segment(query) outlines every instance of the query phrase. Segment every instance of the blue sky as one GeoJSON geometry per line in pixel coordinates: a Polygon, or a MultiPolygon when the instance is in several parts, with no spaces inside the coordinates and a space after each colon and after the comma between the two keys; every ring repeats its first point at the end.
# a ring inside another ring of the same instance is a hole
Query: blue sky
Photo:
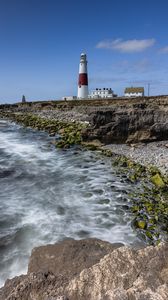
{"type": "Polygon", "coordinates": [[[147,0],[136,1],[130,0],[92,0],[88,1],[74,0],[0,0],[0,103],[10,103],[19,101],[24,93],[27,100],[37,100],[58,99],[66,95],[76,95],[77,91],[78,69],[79,60],[81,52],[86,52],[88,58],[89,90],[99,87],[111,87],[117,95],[122,95],[126,86],[144,86],[147,94],[147,86],[150,82],[150,94],[168,94],[168,0],[157,1],[147,0]]]}

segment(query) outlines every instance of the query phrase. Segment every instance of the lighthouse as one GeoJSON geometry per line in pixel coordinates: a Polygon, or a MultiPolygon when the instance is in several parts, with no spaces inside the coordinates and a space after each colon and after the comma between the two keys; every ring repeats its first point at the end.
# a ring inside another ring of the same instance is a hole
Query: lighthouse
{"type": "Polygon", "coordinates": [[[88,97],[88,83],[87,66],[87,59],[86,54],[82,53],[80,57],[79,72],[78,88],[78,92],[77,97],[79,99],[87,99],[88,97]]]}

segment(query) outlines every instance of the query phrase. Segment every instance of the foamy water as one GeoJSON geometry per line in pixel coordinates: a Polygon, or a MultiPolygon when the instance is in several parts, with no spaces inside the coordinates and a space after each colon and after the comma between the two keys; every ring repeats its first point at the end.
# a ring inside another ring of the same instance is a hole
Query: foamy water
{"type": "Polygon", "coordinates": [[[87,151],[82,151],[78,149],[72,149],[67,151],[57,150],[51,143],[51,138],[45,133],[23,128],[17,125],[2,120],[0,123],[0,286],[7,279],[26,272],[29,257],[33,247],[50,243],[54,243],[65,238],[69,237],[77,239],[91,237],[95,237],[112,242],[121,242],[127,244],[138,243],[138,239],[133,231],[131,227],[131,217],[127,208],[129,204],[128,193],[134,188],[126,182],[122,176],[116,174],[116,170],[112,166],[110,160],[105,158],[101,158],[98,154],[87,151]]]}

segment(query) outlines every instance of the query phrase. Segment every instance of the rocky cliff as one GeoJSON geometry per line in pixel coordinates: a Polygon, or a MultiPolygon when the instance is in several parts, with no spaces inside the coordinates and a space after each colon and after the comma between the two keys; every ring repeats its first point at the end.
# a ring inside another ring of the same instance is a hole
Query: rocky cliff
{"type": "Polygon", "coordinates": [[[159,140],[168,140],[168,97],[163,97],[165,98],[147,99],[139,100],[139,102],[134,102],[128,101],[124,102],[119,101],[116,105],[106,106],[91,112],[89,115],[89,118],[91,126],[83,132],[83,136],[84,140],[91,140],[98,139],[102,142],[106,144],[115,143],[128,143],[145,142],[149,142],[159,140]]]}
{"type": "Polygon", "coordinates": [[[86,141],[91,141],[97,139],[106,144],[115,143],[125,143],[148,142],[160,140],[168,140],[168,122],[167,118],[168,114],[168,96],[157,96],[155,97],[149,97],[129,99],[123,98],[90,100],[60,101],[29,102],[25,103],[19,103],[12,105],[0,105],[0,114],[6,111],[19,112],[26,112],[36,113],[44,117],[48,118],[60,119],[64,121],[89,121],[90,127],[83,131],[83,139],[86,141]]]}
{"type": "Polygon", "coordinates": [[[120,244],[111,245],[110,243],[101,241],[96,239],[88,239],[79,241],[67,240],[57,244],[40,247],[33,250],[30,260],[27,275],[23,275],[10,280],[7,280],[4,287],[0,289],[0,300],[80,300],[141,300],[168,300],[168,245],[164,244],[154,247],[150,246],[139,250],[134,250],[120,244]]]}

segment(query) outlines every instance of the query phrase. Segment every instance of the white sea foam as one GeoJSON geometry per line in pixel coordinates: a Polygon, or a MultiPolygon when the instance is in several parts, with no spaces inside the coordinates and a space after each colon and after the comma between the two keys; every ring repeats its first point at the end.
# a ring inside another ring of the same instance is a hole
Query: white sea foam
{"type": "Polygon", "coordinates": [[[0,228],[0,253],[1,257],[0,268],[0,284],[3,284],[5,279],[26,272],[27,268],[28,258],[33,247],[49,243],[53,243],[64,238],[69,237],[78,239],[88,237],[95,237],[112,242],[122,242],[128,244],[135,242],[137,238],[130,226],[130,217],[122,208],[125,191],[130,188],[117,177],[108,160],[104,160],[97,158],[89,152],[80,152],[74,155],[72,151],[58,151],[54,148],[48,148],[50,140],[45,133],[37,133],[9,124],[4,124],[0,136],[0,149],[2,152],[2,156],[0,160],[0,168],[10,171],[6,176],[0,180],[1,214],[3,222],[0,228]]]}

